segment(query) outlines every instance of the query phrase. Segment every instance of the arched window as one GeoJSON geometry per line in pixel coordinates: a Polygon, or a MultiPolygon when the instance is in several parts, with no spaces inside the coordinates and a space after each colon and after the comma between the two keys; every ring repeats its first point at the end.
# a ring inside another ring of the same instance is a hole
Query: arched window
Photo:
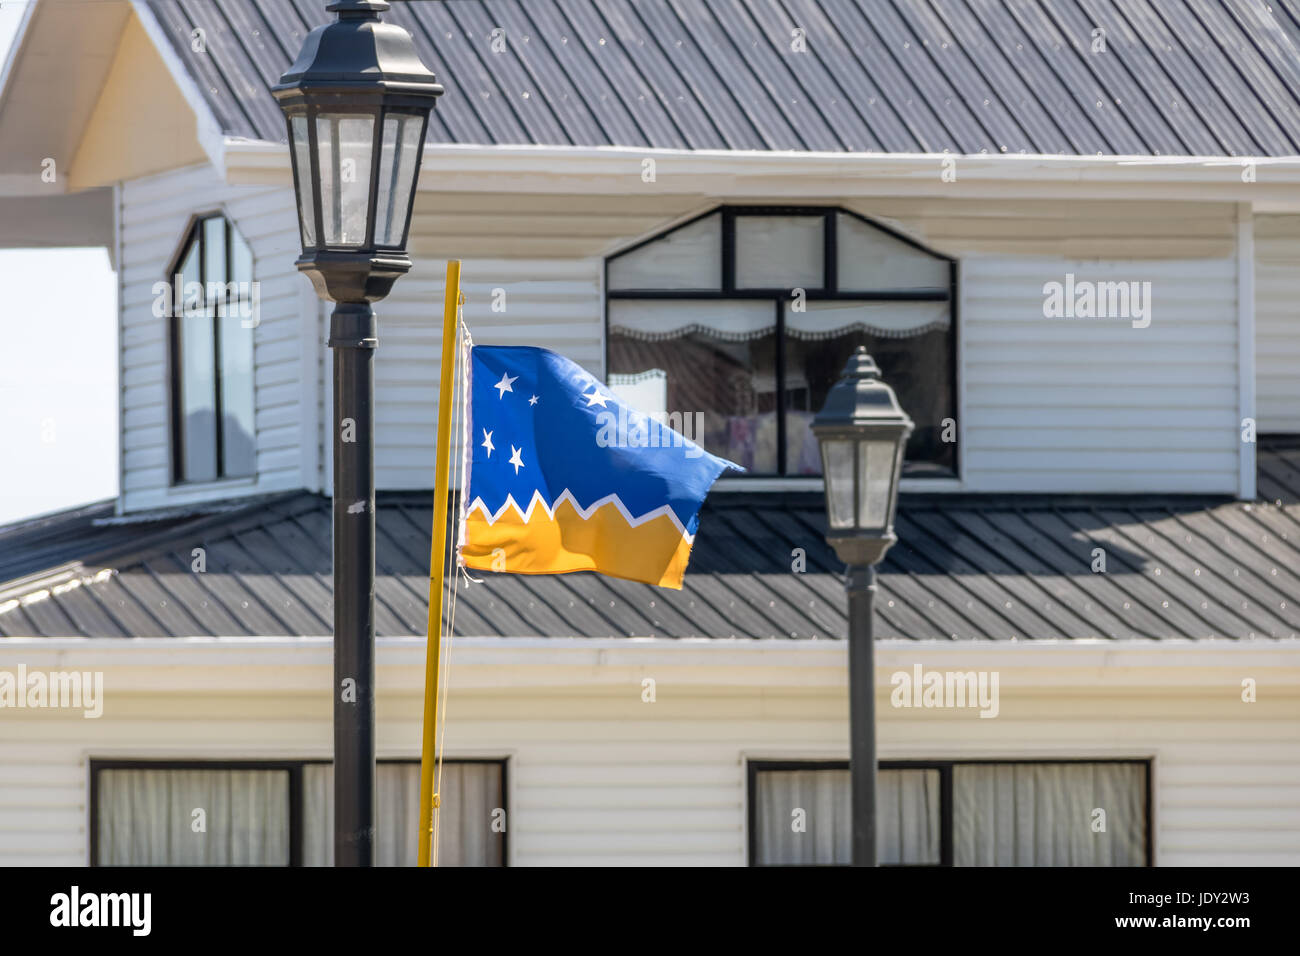
{"type": "Polygon", "coordinates": [[[255,443],[253,377],[253,340],[259,296],[252,278],[252,251],[230,222],[216,214],[195,220],[166,278],[155,291],[165,288],[170,329],[172,454],[173,482],[199,482],[252,475],[255,470],[255,443]]]}
{"type": "Polygon", "coordinates": [[[744,465],[751,475],[818,475],[821,469],[817,445],[809,425],[855,347],[865,344],[917,427],[906,449],[905,476],[954,476],[956,464],[952,430],[945,436],[944,419],[955,419],[953,303],[956,279],[955,263],[855,214],[834,208],[727,207],[710,212],[607,260],[607,369],[610,386],[641,411],[681,416],[683,423],[701,422],[703,435],[690,434],[709,450],[744,465]]]}

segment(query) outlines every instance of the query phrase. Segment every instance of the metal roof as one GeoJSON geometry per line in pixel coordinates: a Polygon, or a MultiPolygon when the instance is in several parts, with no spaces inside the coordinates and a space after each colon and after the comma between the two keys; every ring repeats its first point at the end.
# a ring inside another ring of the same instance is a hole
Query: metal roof
{"type": "MultiPolygon", "coordinates": [[[[1259,486],[1267,501],[1248,503],[1178,497],[905,496],[900,506],[899,541],[880,568],[877,637],[950,640],[1294,638],[1300,622],[1300,438],[1261,444],[1259,486]],[[1097,547],[1105,553],[1105,572],[1093,571],[1097,547]]],[[[0,636],[306,636],[331,634],[330,500],[316,494],[292,493],[265,500],[227,504],[223,513],[187,514],[140,523],[79,513],[0,531],[0,562],[14,579],[0,586],[0,636]],[[204,548],[205,571],[193,571],[195,548],[204,548]]],[[[847,631],[840,568],[823,540],[824,516],[821,495],[718,492],[706,502],[685,586],[680,593],[587,573],[550,576],[481,575],[479,583],[460,582],[454,632],[473,636],[786,638],[843,639],[847,631]]],[[[428,493],[384,495],[378,509],[377,632],[402,637],[424,633],[432,505],[428,493]]]]}
{"type": "MultiPolygon", "coordinates": [[[[431,120],[430,140],[447,143],[618,146],[694,149],[1141,155],[1282,156],[1300,153],[1300,0],[663,0],[454,0],[395,2],[388,17],[412,31],[422,56],[448,87],[431,120]]],[[[309,28],[329,20],[322,0],[146,0],[227,135],[284,142],[284,120],[267,90],[291,61],[309,28]],[[203,53],[191,42],[195,30],[204,30],[203,53]]]]}

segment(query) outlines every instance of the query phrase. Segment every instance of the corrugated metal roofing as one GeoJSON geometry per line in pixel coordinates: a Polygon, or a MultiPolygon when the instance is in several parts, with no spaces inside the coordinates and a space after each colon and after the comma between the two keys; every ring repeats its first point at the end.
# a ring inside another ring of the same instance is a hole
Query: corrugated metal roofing
{"type": "MultiPolygon", "coordinates": [[[[430,140],[447,143],[645,146],[655,148],[978,153],[1283,156],[1300,153],[1300,0],[667,0],[453,0],[395,3],[387,16],[412,32],[423,57],[448,88],[431,121],[430,140]]],[[[180,58],[187,65],[225,133],[283,142],[284,122],[267,90],[292,60],[309,28],[329,20],[324,0],[147,0],[180,58]],[[192,49],[195,29],[204,30],[205,53],[192,49]]]]}
{"type": "MultiPolygon", "coordinates": [[[[877,637],[956,640],[1294,638],[1300,623],[1300,439],[1260,447],[1260,502],[1246,503],[1167,497],[907,496],[900,506],[899,539],[879,571],[877,637]],[[1098,548],[1105,554],[1105,571],[1094,571],[1098,548]]],[[[0,562],[12,572],[28,557],[21,580],[0,585],[0,636],[298,636],[331,634],[330,501],[316,494],[296,493],[250,504],[224,514],[182,517],[167,525],[94,524],[95,541],[84,539],[86,515],[71,515],[66,530],[52,524],[0,533],[0,562]],[[195,548],[204,548],[205,571],[194,571],[195,548]],[[44,581],[35,573],[51,567],[61,572],[44,581]]],[[[480,583],[460,582],[454,630],[460,635],[844,639],[847,627],[839,564],[824,543],[821,495],[716,493],[706,503],[686,585],[680,593],[589,574],[526,576],[482,574],[480,583]]],[[[378,511],[377,628],[379,635],[422,635],[425,626],[431,502],[426,493],[382,497],[378,511]]]]}

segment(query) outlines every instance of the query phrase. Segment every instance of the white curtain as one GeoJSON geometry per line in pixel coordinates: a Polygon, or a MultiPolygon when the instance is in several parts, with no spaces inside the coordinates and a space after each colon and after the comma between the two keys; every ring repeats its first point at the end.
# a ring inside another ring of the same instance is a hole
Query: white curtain
{"type": "Polygon", "coordinates": [[[698,334],[729,342],[747,342],[775,334],[776,321],[771,301],[733,300],[651,300],[613,299],[608,304],[607,314],[611,333],[647,341],[660,341],[698,334]]]}
{"type": "MultiPolygon", "coordinates": [[[[956,764],[953,769],[953,864],[961,866],[1143,866],[1146,859],[1146,769],[1141,763],[956,764]]],[[[851,860],[850,776],[847,770],[759,770],[756,788],[756,864],[848,864],[851,860]]],[[[880,864],[936,864],[940,862],[940,772],[932,769],[880,770],[877,791],[877,851],[880,864]]]]}
{"type": "MultiPolygon", "coordinates": [[[[851,864],[851,783],[849,770],[809,770],[760,770],[756,777],[757,863],[761,865],[851,864]]],[[[916,770],[883,770],[878,772],[877,855],[881,864],[936,864],[940,861],[939,828],[939,771],[920,769],[916,770]]]]}
{"type": "Polygon", "coordinates": [[[967,764],[954,767],[954,864],[961,866],[1140,866],[1145,864],[1145,766],[1135,763],[1059,763],[1055,764],[967,764]]]}
{"type": "MultiPolygon", "coordinates": [[[[440,866],[503,866],[504,804],[500,763],[444,763],[438,788],[441,808],[438,812],[438,862],[440,866]]],[[[380,763],[377,768],[376,805],[376,864],[382,866],[413,866],[417,864],[417,826],[419,803],[419,765],[415,763],[380,763]]],[[[308,764],[304,769],[303,789],[305,806],[303,864],[309,866],[330,866],[333,862],[333,766],[328,764],[308,764]]]]}
{"type": "Polygon", "coordinates": [[[880,338],[906,338],[949,328],[950,311],[948,302],[907,301],[865,302],[832,300],[804,302],[801,310],[796,311],[790,302],[785,305],[786,333],[793,338],[814,341],[860,333],[880,338]]]}
{"type": "Polygon", "coordinates": [[[220,866],[289,865],[289,773],[285,770],[106,769],[99,772],[97,806],[97,864],[143,866],[182,865],[220,866]]]}

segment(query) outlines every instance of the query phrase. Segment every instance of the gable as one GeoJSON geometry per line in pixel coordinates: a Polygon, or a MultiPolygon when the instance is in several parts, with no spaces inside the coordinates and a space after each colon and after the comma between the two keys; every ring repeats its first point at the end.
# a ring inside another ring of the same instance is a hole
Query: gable
{"type": "Polygon", "coordinates": [[[134,14],[127,20],[113,60],[103,83],[103,90],[91,114],[70,167],[69,187],[76,190],[206,161],[207,157],[197,139],[194,114],[182,96],[157,50],[134,14]],[[139,122],[140,116],[148,116],[148,122],[139,122]]]}

